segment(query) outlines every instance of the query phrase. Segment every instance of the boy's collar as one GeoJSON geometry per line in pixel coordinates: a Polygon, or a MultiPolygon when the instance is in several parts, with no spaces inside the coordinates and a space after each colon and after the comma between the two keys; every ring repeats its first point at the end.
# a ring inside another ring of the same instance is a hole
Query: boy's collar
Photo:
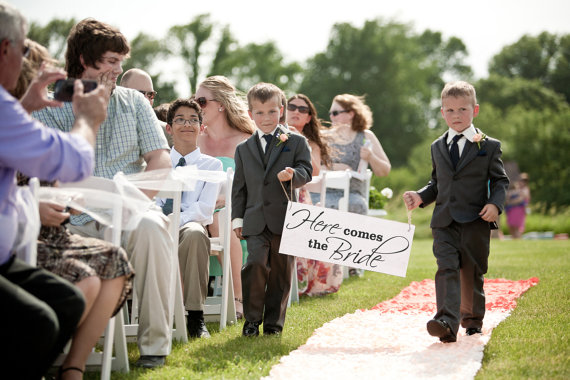
{"type": "Polygon", "coordinates": [[[477,131],[472,123],[468,128],[461,132],[460,133],[456,131],[451,128],[448,129],[447,144],[451,143],[453,137],[459,134],[462,134],[465,138],[471,142],[473,142],[473,136],[478,133],[477,132],[477,131]]]}
{"type": "MultiPolygon", "coordinates": [[[[286,131],[289,129],[281,124],[279,124],[268,134],[275,136],[276,131],[280,129],[280,128],[286,131]]],[[[260,138],[267,133],[264,132],[258,128],[257,131],[258,137],[260,138]]]]}

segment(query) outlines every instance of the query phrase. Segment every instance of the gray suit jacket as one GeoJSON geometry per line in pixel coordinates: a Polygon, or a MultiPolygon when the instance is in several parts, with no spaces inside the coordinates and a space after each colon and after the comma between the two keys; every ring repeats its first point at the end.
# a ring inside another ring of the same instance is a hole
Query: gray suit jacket
{"type": "MultiPolygon", "coordinates": [[[[312,180],[312,170],[310,150],[306,138],[298,134],[292,133],[280,125],[275,134],[290,133],[289,139],[284,143],[280,143],[278,147],[279,139],[275,138],[271,142],[272,149],[265,165],[257,134],[253,134],[249,139],[239,144],[236,149],[235,156],[236,169],[233,182],[232,197],[232,220],[236,218],[243,218],[243,227],[242,232],[244,236],[261,234],[266,225],[273,234],[281,235],[288,201],[286,196],[277,177],[277,173],[288,167],[293,168],[295,172],[293,178],[293,189],[301,187],[312,180]]],[[[283,183],[288,194],[291,193],[291,181],[283,183]]],[[[295,191],[292,198],[296,200],[295,191]]]]}
{"type": "Polygon", "coordinates": [[[418,191],[423,203],[420,207],[424,207],[434,201],[436,202],[430,226],[434,228],[447,227],[453,220],[460,223],[467,223],[476,220],[485,204],[492,203],[502,212],[506,196],[506,192],[509,182],[501,160],[501,146],[500,141],[488,137],[480,143],[480,150],[477,144],[467,140],[456,169],[453,169],[447,144],[447,131],[442,136],[433,142],[431,146],[431,153],[433,170],[431,179],[425,187],[418,191]]]}

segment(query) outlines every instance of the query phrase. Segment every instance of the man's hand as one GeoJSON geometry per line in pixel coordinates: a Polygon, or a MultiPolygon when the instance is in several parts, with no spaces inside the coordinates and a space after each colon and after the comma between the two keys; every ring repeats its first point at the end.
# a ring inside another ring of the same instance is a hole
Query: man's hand
{"type": "Polygon", "coordinates": [[[242,231],[242,227],[238,227],[234,229],[234,231],[236,235],[239,240],[243,240],[242,231]]]}
{"type": "Polygon", "coordinates": [[[44,62],[41,66],[36,76],[30,84],[26,92],[21,99],[20,102],[24,109],[29,113],[48,107],[61,107],[62,103],[58,101],[48,99],[47,94],[47,86],[59,79],[65,79],[67,74],[64,70],[50,66],[44,62]]]}
{"type": "Polygon", "coordinates": [[[71,217],[69,213],[65,211],[65,206],[56,203],[50,202],[45,202],[41,201],[39,204],[39,209],[41,224],[49,227],[58,226],[68,218],[71,217]]]}
{"type": "Polygon", "coordinates": [[[76,80],[74,84],[74,94],[72,100],[73,111],[76,117],[75,123],[71,132],[81,134],[93,145],[95,144],[96,136],[101,123],[107,118],[107,111],[108,97],[107,90],[104,85],[99,85],[94,91],[87,93],[83,93],[83,84],[80,80],[76,80]]]}
{"type": "Polygon", "coordinates": [[[482,210],[479,214],[484,221],[491,222],[496,222],[498,219],[499,211],[496,205],[492,204],[489,203],[484,206],[482,210]]]}
{"type": "Polygon", "coordinates": [[[421,198],[417,192],[413,191],[407,191],[403,194],[403,198],[408,210],[412,210],[418,207],[422,204],[422,202],[421,198]]]}
{"type": "Polygon", "coordinates": [[[278,179],[282,182],[286,182],[291,180],[292,179],[294,175],[294,171],[292,168],[288,167],[281,171],[277,174],[278,179]]]}

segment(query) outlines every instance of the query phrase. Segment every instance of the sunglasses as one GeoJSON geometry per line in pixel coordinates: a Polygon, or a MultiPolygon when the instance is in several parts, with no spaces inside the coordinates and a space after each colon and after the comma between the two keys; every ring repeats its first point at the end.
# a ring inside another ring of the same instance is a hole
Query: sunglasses
{"type": "Polygon", "coordinates": [[[151,91],[137,90],[141,93],[147,98],[150,100],[153,100],[157,94],[157,92],[155,91],[151,91]]]}
{"type": "Polygon", "coordinates": [[[330,117],[331,116],[335,116],[335,117],[342,113],[346,113],[351,111],[346,110],[342,110],[338,111],[337,110],[329,112],[330,117]]]}
{"type": "Polygon", "coordinates": [[[196,99],[196,102],[201,106],[199,107],[203,108],[207,105],[208,101],[218,101],[214,99],[207,99],[204,97],[200,97],[196,99]]]}
{"type": "Polygon", "coordinates": [[[305,106],[298,106],[294,104],[288,104],[287,106],[287,110],[292,111],[297,111],[300,113],[304,114],[308,114],[310,111],[309,107],[305,106]]]}

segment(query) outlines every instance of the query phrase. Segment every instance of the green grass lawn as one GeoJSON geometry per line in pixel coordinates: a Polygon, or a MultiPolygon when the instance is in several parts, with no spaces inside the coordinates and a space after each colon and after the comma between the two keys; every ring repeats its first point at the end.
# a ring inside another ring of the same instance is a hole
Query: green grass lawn
{"type": "MultiPolygon", "coordinates": [[[[140,370],[132,367],[129,374],[112,373],[113,379],[258,379],[269,374],[270,369],[282,357],[306,342],[316,328],[333,319],[353,312],[357,309],[369,308],[396,295],[411,282],[434,277],[436,266],[431,251],[431,239],[414,240],[406,279],[367,271],[363,278],[352,278],[345,281],[338,293],[316,298],[301,297],[300,304],[293,306],[288,310],[284,333],[281,337],[262,337],[251,339],[241,337],[242,322],[219,333],[217,324],[207,324],[213,338],[206,340],[193,340],[186,344],[175,344],[165,367],[153,370],[140,370]]],[[[488,278],[504,278],[515,280],[539,277],[540,282],[521,297],[514,312],[493,331],[492,337],[485,349],[482,369],[478,372],[477,379],[570,379],[570,352],[568,339],[570,334],[570,294],[568,285],[570,269],[570,241],[539,240],[535,241],[504,241],[492,240],[488,278]]],[[[138,357],[138,350],[135,344],[129,344],[131,365],[138,357]]],[[[98,379],[99,373],[89,373],[85,378],[98,379]]]]}

